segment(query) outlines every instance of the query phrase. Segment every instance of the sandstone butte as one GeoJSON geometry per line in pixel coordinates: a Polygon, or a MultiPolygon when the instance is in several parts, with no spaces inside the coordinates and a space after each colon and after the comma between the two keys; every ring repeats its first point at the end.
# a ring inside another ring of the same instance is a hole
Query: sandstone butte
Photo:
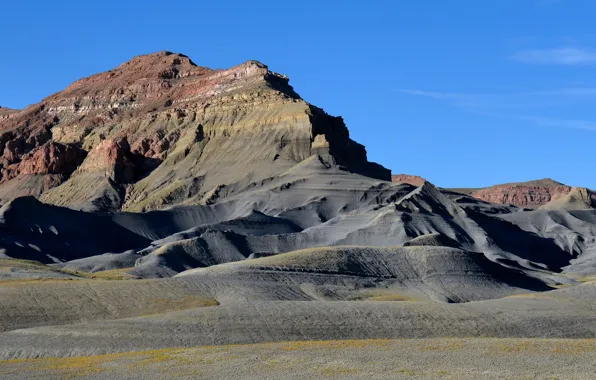
{"type": "Polygon", "coordinates": [[[484,201],[493,203],[510,204],[525,208],[538,208],[546,205],[551,202],[565,198],[577,189],[583,189],[592,199],[596,199],[596,193],[588,189],[576,188],[562,184],[549,178],[544,179],[517,183],[502,184],[496,185],[490,187],[474,189],[450,189],[452,190],[467,194],[484,201]]]}
{"type": "Polygon", "coordinates": [[[557,199],[566,195],[571,191],[571,187],[549,179],[521,183],[503,184],[472,191],[470,195],[474,197],[485,201],[494,203],[513,204],[520,207],[535,208],[544,205],[552,200],[557,199]]]}
{"type": "Polygon", "coordinates": [[[249,61],[226,70],[214,70],[196,65],[185,55],[162,52],[137,57],[112,70],[85,78],[73,83],[64,90],[20,111],[0,107],[0,200],[4,203],[18,196],[32,195],[48,203],[86,210],[103,211],[125,210],[136,211],[150,210],[172,205],[202,203],[217,190],[228,195],[283,172],[312,155],[318,155],[322,161],[343,166],[350,171],[389,181],[390,171],[367,160],[364,147],[350,139],[348,131],[341,117],[334,117],[301,99],[289,84],[288,77],[272,72],[261,62],[249,61]]]}

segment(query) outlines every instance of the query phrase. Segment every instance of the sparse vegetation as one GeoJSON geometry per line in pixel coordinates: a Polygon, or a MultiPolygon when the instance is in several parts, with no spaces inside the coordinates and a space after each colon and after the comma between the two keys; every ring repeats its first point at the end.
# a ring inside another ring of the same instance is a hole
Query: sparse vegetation
{"type": "Polygon", "coordinates": [[[434,340],[429,342],[422,340],[418,345],[418,349],[421,351],[454,351],[463,349],[466,345],[464,340],[454,339],[446,339],[438,343],[434,340]]]}
{"type": "Polygon", "coordinates": [[[136,277],[128,273],[132,268],[125,268],[96,272],[92,273],[68,268],[57,268],[33,260],[11,259],[0,259],[0,271],[10,271],[14,268],[26,269],[31,271],[30,278],[15,278],[0,280],[0,285],[22,283],[33,283],[51,281],[70,281],[80,279],[109,280],[127,280],[136,279],[136,277]],[[52,277],[51,274],[55,274],[64,275],[64,277],[52,277]]]}
{"type": "Polygon", "coordinates": [[[161,298],[149,299],[145,301],[141,310],[141,315],[149,315],[162,313],[170,311],[184,310],[192,308],[216,306],[220,304],[215,299],[206,297],[196,296],[187,296],[180,298],[161,298]]]}
{"type": "Polygon", "coordinates": [[[351,348],[362,348],[372,346],[378,347],[387,345],[393,340],[385,339],[379,339],[375,340],[344,340],[322,341],[298,341],[282,343],[281,350],[284,351],[308,350],[315,349],[322,349],[333,350],[351,348]]]}
{"type": "Polygon", "coordinates": [[[411,297],[396,293],[394,294],[387,294],[383,295],[375,296],[368,298],[369,301],[414,301],[415,299],[411,297]]]}
{"type": "Polygon", "coordinates": [[[138,278],[128,272],[133,268],[122,268],[120,269],[116,269],[91,273],[76,271],[75,272],[82,276],[92,279],[105,280],[130,280],[138,278]]]}
{"type": "Polygon", "coordinates": [[[165,376],[173,377],[172,368],[177,376],[184,378],[205,377],[228,377],[233,373],[237,378],[257,370],[265,378],[281,378],[298,375],[316,378],[375,378],[381,375],[390,378],[459,379],[474,379],[481,371],[487,378],[522,379],[545,379],[584,378],[559,372],[555,364],[544,370],[509,367],[501,371],[494,363],[504,363],[526,357],[535,360],[559,361],[560,355],[579,355],[596,353],[596,340],[492,339],[424,339],[420,340],[373,340],[311,341],[214,346],[190,348],[172,348],[83,357],[13,360],[0,361],[0,375],[6,376],[25,373],[39,377],[80,378],[84,377],[121,378],[136,376],[158,378],[165,376]],[[448,357],[444,367],[434,368],[432,361],[448,357]]]}
{"type": "Polygon", "coordinates": [[[411,301],[418,301],[418,299],[409,295],[404,294],[394,289],[374,288],[376,289],[368,289],[353,293],[348,296],[347,300],[370,301],[392,301],[396,302],[411,301]]]}

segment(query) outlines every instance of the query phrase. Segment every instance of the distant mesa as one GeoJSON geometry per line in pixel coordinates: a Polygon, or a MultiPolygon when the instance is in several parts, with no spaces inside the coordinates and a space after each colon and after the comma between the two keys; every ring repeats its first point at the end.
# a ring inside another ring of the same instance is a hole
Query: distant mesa
{"type": "Polygon", "coordinates": [[[451,190],[463,193],[487,202],[505,204],[511,204],[519,207],[532,208],[537,208],[545,205],[552,201],[565,197],[571,192],[572,187],[548,178],[536,180],[525,182],[502,184],[485,188],[467,189],[451,189],[451,190]]]}
{"type": "MultiPolygon", "coordinates": [[[[594,207],[590,200],[596,199],[596,192],[592,190],[583,188],[574,188],[549,178],[542,179],[523,182],[501,184],[483,188],[450,188],[445,190],[447,190],[467,195],[480,200],[491,203],[501,204],[533,209],[545,207],[550,208],[571,209],[582,209],[594,207]]],[[[397,183],[406,183],[418,187],[423,185],[426,180],[422,177],[414,175],[404,174],[392,174],[392,182],[397,183]]]]}
{"type": "Polygon", "coordinates": [[[420,176],[404,174],[392,174],[391,178],[392,182],[397,183],[406,183],[415,186],[422,186],[426,180],[420,176]]]}
{"type": "Polygon", "coordinates": [[[570,190],[570,193],[552,200],[539,208],[541,209],[558,210],[588,210],[596,207],[596,193],[586,188],[575,187],[570,190]]]}

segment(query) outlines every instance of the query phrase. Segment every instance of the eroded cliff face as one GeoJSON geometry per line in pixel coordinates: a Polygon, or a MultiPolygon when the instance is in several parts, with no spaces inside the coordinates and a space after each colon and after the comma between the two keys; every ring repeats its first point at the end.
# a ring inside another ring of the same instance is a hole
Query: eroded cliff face
{"type": "Polygon", "coordinates": [[[475,191],[470,194],[474,197],[488,202],[506,204],[512,204],[520,207],[535,208],[544,205],[552,200],[555,200],[566,195],[570,192],[571,187],[567,186],[545,187],[517,185],[500,185],[475,191]]]}
{"type": "MultiPolygon", "coordinates": [[[[552,204],[566,204],[565,198],[573,192],[573,188],[548,178],[543,179],[517,183],[502,184],[480,189],[451,189],[455,191],[470,195],[476,198],[487,202],[505,204],[510,204],[524,208],[538,208],[552,202],[552,204]]],[[[596,198],[596,192],[585,188],[590,197],[596,198]]]]}
{"type": "Polygon", "coordinates": [[[567,195],[572,188],[559,182],[547,178],[544,179],[518,183],[502,184],[480,189],[474,189],[469,192],[471,196],[488,202],[515,205],[519,207],[532,208],[536,208],[567,195]]]}
{"type": "MultiPolygon", "coordinates": [[[[214,70],[197,66],[187,56],[163,52],[138,57],[112,70],[77,81],[64,90],[45,99],[40,103],[0,120],[0,164],[2,175],[0,179],[0,196],[4,202],[12,197],[2,188],[27,188],[28,160],[44,145],[56,152],[43,156],[49,158],[48,167],[65,166],[59,173],[61,177],[32,192],[45,202],[90,210],[149,210],[177,204],[200,203],[217,188],[219,196],[225,196],[281,173],[314,154],[328,165],[341,165],[351,171],[390,181],[390,171],[367,161],[365,148],[352,140],[342,119],[331,116],[301,99],[292,88],[286,76],[274,73],[258,61],[250,61],[227,70],[214,70]],[[52,160],[66,161],[70,164],[55,164],[52,160]]],[[[55,173],[35,172],[35,185],[55,173]]]]}
{"type": "Polygon", "coordinates": [[[574,187],[565,195],[552,200],[546,204],[541,206],[540,209],[555,210],[586,210],[593,209],[596,205],[596,193],[586,188],[574,187]]]}
{"type": "Polygon", "coordinates": [[[5,120],[6,120],[12,117],[17,113],[20,111],[16,110],[0,106],[0,121],[5,120]]]}
{"type": "Polygon", "coordinates": [[[392,174],[391,178],[392,182],[397,183],[405,183],[410,184],[414,186],[422,186],[426,181],[425,179],[419,176],[414,175],[402,174],[392,174]]]}

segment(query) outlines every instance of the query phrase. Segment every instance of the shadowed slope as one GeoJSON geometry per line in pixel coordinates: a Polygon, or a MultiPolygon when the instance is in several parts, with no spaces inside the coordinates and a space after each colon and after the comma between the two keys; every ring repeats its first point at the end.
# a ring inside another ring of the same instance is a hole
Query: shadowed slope
{"type": "Polygon", "coordinates": [[[108,252],[121,252],[133,247],[140,248],[149,244],[148,240],[121,227],[112,221],[109,215],[90,214],[44,204],[31,197],[23,197],[15,200],[3,206],[0,210],[0,243],[3,249],[3,254],[10,257],[31,259],[46,263],[66,261],[108,252]]]}

